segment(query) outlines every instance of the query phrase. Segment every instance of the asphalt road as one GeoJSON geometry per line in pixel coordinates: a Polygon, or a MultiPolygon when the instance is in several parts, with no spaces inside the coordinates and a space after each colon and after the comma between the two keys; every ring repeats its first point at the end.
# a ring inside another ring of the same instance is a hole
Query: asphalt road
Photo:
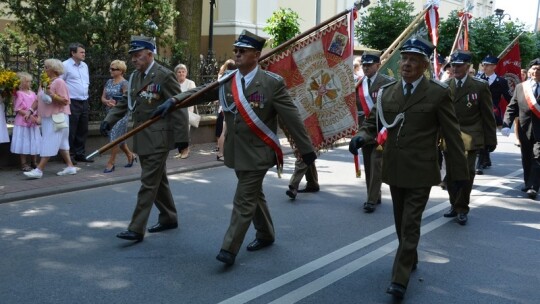
{"type": "MultiPolygon", "coordinates": [[[[276,229],[276,244],[257,252],[240,251],[234,266],[226,267],[215,259],[228,224],[236,180],[233,170],[222,167],[169,176],[179,215],[179,229],[156,234],[147,234],[144,242],[135,244],[115,238],[115,234],[125,229],[132,213],[139,183],[133,182],[9,203],[0,204],[0,303],[307,303],[393,303],[392,298],[385,293],[397,245],[388,188],[383,185],[383,204],[372,214],[365,214],[361,208],[365,198],[365,180],[355,178],[352,158],[345,146],[323,154],[317,162],[322,192],[314,194],[299,194],[297,200],[291,202],[285,194],[294,161],[288,157],[283,178],[279,179],[273,168],[268,174],[264,186],[276,229]]],[[[540,243],[540,203],[526,198],[519,190],[522,175],[518,150],[511,139],[499,137],[500,143],[493,157],[494,167],[477,177],[468,225],[463,226],[441,216],[448,207],[447,193],[435,186],[424,215],[419,253],[420,263],[410,282],[404,303],[537,303],[540,296],[540,262],[538,258],[540,243]]],[[[252,227],[246,236],[245,245],[255,237],[252,227]]],[[[157,209],[153,209],[149,224],[157,222],[157,209]]]]}

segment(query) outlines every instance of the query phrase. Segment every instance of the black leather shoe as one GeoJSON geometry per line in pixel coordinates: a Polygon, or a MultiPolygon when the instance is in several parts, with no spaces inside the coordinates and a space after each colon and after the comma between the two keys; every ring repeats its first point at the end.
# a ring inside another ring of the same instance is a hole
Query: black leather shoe
{"type": "Polygon", "coordinates": [[[364,208],[365,213],[370,213],[374,212],[376,208],[374,204],[369,202],[365,202],[364,205],[363,210],[364,208]]]}
{"type": "Polygon", "coordinates": [[[289,190],[286,191],[286,195],[290,197],[293,201],[296,198],[298,190],[292,186],[289,186],[289,190]]]}
{"type": "Polygon", "coordinates": [[[417,270],[418,262],[417,262],[415,263],[414,263],[412,267],[411,272],[413,272],[417,270]]]}
{"type": "Polygon", "coordinates": [[[85,159],[87,158],[83,155],[76,155],[74,158],[75,161],[82,162],[93,163],[94,161],[95,160],[89,159],[85,159]]]}
{"type": "Polygon", "coordinates": [[[467,214],[463,213],[459,213],[458,215],[457,213],[457,220],[460,225],[464,225],[466,224],[468,219],[467,214]]]}
{"type": "Polygon", "coordinates": [[[387,288],[386,293],[390,294],[397,298],[402,299],[403,299],[404,296],[406,291],[406,287],[396,283],[391,283],[389,287],[387,288]]]}
{"type": "Polygon", "coordinates": [[[256,237],[256,239],[249,244],[248,243],[247,250],[250,251],[255,251],[263,248],[272,245],[274,241],[258,239],[256,237]]]}
{"type": "Polygon", "coordinates": [[[116,236],[119,238],[127,240],[136,241],[138,242],[143,241],[144,235],[131,231],[127,230],[117,234],[116,236]]]}
{"type": "Polygon", "coordinates": [[[225,250],[221,249],[219,253],[216,257],[217,260],[224,263],[229,266],[234,264],[236,255],[235,255],[232,253],[225,250]]]}
{"type": "Polygon", "coordinates": [[[299,193],[306,193],[317,192],[321,189],[318,187],[307,187],[303,189],[296,191],[299,193]]]}
{"type": "Polygon", "coordinates": [[[170,224],[162,224],[158,222],[158,223],[153,226],[147,229],[149,233],[154,233],[163,231],[171,229],[175,229],[178,227],[178,223],[170,224]]]}
{"type": "Polygon", "coordinates": [[[442,216],[449,218],[456,217],[458,215],[456,211],[455,211],[453,207],[452,207],[442,216]]]}
{"type": "Polygon", "coordinates": [[[475,174],[478,175],[483,175],[483,170],[481,169],[476,169],[475,174]]]}
{"type": "Polygon", "coordinates": [[[526,185],[524,185],[519,189],[523,192],[526,192],[530,189],[532,188],[526,185]]]}
{"type": "Polygon", "coordinates": [[[531,199],[536,199],[537,195],[537,191],[533,189],[529,189],[528,191],[527,189],[527,193],[526,191],[528,197],[531,199]]]}

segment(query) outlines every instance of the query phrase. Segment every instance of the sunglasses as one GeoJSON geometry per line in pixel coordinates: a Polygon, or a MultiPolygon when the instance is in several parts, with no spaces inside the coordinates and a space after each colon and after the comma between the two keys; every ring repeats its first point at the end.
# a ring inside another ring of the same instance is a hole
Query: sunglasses
{"type": "Polygon", "coordinates": [[[113,71],[120,71],[120,69],[116,68],[111,68],[108,70],[113,71]]]}
{"type": "Polygon", "coordinates": [[[233,49],[233,53],[236,54],[238,53],[243,54],[247,51],[247,49],[241,48],[239,49],[233,49]]]}

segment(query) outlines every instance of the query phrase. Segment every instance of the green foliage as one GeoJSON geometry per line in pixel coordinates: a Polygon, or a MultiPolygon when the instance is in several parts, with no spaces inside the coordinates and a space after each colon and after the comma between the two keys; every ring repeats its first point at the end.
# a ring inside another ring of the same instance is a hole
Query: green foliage
{"type": "Polygon", "coordinates": [[[441,19],[439,25],[439,38],[437,48],[438,53],[446,57],[449,56],[455,39],[455,33],[457,33],[459,27],[460,21],[458,16],[458,12],[455,10],[450,13],[447,19],[441,19]]]}
{"type": "Polygon", "coordinates": [[[102,50],[111,53],[124,53],[129,43],[130,36],[142,34],[159,38],[167,35],[165,31],[171,27],[173,18],[177,15],[171,1],[153,0],[148,1],[130,0],[80,0],[76,1],[34,0],[23,1],[15,0],[4,0],[5,6],[1,13],[16,17],[16,24],[30,44],[43,48],[53,53],[67,54],[67,45],[72,42],[80,42],[90,49],[102,50]],[[149,27],[146,22],[150,19],[156,24],[157,28],[149,27]]]}
{"type": "Polygon", "coordinates": [[[271,48],[274,48],[283,43],[287,41],[300,33],[299,25],[298,21],[299,17],[298,14],[289,8],[285,9],[281,8],[279,10],[275,11],[272,15],[267,21],[267,26],[262,29],[269,34],[272,38],[271,48]]]}
{"type": "Polygon", "coordinates": [[[378,5],[368,7],[367,10],[362,10],[359,18],[359,24],[355,24],[355,34],[361,44],[371,48],[382,50],[390,46],[394,41],[412,21],[416,17],[412,14],[414,10],[414,6],[410,1],[402,0],[380,0],[378,5]]]}

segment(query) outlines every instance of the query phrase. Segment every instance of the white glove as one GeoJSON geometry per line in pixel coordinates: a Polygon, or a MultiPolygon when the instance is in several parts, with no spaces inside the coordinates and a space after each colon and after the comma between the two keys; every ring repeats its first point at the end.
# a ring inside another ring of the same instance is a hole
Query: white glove
{"type": "Polygon", "coordinates": [[[504,136],[508,137],[509,136],[511,132],[510,128],[502,128],[501,130],[501,134],[504,136]]]}

